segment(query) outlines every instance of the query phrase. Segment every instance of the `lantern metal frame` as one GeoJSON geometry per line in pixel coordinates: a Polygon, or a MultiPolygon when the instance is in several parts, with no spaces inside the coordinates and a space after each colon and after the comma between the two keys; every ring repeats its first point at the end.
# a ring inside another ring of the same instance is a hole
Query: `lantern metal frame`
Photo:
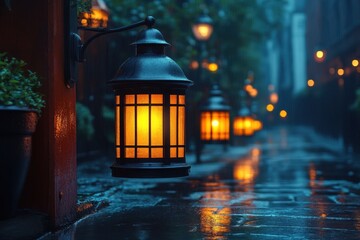
{"type": "MultiPolygon", "coordinates": [[[[94,40],[104,35],[114,33],[126,31],[146,24],[147,29],[141,31],[134,43],[136,55],[131,57],[122,64],[115,78],[108,82],[115,92],[115,141],[116,161],[111,167],[113,177],[140,178],[182,177],[189,175],[190,166],[186,164],[185,153],[185,91],[193,83],[184,74],[181,68],[170,58],[165,55],[165,47],[169,45],[158,30],[153,28],[155,21],[153,17],[149,16],[142,21],[123,27],[112,29],[91,29],[100,32],[83,42],[78,34],[70,32],[70,46],[71,66],[78,62],[85,62],[85,50],[94,40]],[[152,114],[157,114],[161,117],[162,141],[161,149],[152,145],[151,140],[152,114]],[[154,104],[161,107],[161,113],[152,113],[152,95],[160,96],[164,100],[160,103],[154,104]],[[140,145],[136,139],[142,137],[137,134],[143,132],[144,125],[147,130],[148,145],[140,145]],[[147,123],[138,123],[142,120],[137,116],[139,108],[147,108],[147,123]],[[134,98],[147,96],[149,102],[126,102],[128,95],[134,98]],[[127,134],[131,133],[134,137],[135,141],[133,145],[127,145],[127,134]],[[135,127],[130,131],[126,132],[130,120],[135,127]],[[147,147],[147,156],[138,153],[147,147]],[[126,111],[128,105],[133,107],[134,113],[126,111]],[[157,154],[152,153],[153,147],[157,149],[157,154]],[[171,134],[176,134],[173,138],[171,134]]],[[[76,82],[74,77],[69,77],[66,83],[67,87],[72,87],[76,82]]]]}

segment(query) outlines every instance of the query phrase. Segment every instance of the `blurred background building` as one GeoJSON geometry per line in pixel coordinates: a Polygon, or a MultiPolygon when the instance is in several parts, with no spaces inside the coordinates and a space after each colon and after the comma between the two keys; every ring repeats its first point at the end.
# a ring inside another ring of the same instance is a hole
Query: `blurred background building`
{"type": "Polygon", "coordinates": [[[288,0],[284,7],[283,22],[283,27],[272,32],[271,36],[266,42],[265,50],[266,56],[265,60],[266,66],[265,70],[268,74],[269,83],[279,95],[278,109],[286,109],[289,113],[288,122],[296,124],[306,124],[312,126],[317,130],[330,137],[336,138],[342,141],[346,150],[359,152],[360,140],[359,117],[360,105],[359,78],[360,16],[356,13],[360,7],[360,2],[355,0],[346,0],[342,1],[330,0],[302,1],[288,0]]]}

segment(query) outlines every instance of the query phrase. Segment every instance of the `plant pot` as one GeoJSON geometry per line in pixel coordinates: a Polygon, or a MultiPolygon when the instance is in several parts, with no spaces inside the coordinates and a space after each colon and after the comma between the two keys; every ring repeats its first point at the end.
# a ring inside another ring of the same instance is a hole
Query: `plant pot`
{"type": "Polygon", "coordinates": [[[4,219],[12,216],[16,210],[18,202],[27,173],[31,155],[31,151],[32,135],[35,131],[38,118],[37,112],[32,110],[22,108],[10,107],[0,107],[0,189],[1,193],[0,204],[0,219],[4,219]]]}

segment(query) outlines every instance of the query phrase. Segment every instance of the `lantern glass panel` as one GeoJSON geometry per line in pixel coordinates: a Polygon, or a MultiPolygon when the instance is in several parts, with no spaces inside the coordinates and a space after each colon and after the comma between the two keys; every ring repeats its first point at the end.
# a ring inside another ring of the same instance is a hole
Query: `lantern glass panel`
{"type": "Polygon", "coordinates": [[[133,106],[126,106],[125,109],[125,145],[128,146],[134,146],[135,144],[135,107],[133,106]]]}
{"type": "Polygon", "coordinates": [[[206,141],[209,140],[218,140],[222,141],[224,140],[228,140],[230,135],[229,132],[229,114],[228,112],[218,111],[211,111],[209,112],[202,112],[201,117],[201,139],[206,141]]]}
{"type": "Polygon", "coordinates": [[[185,142],[185,96],[183,95],[175,95],[171,94],[170,97],[170,147],[171,145],[170,152],[170,158],[184,157],[184,151],[180,150],[180,148],[184,148],[185,142]]]}
{"type": "Polygon", "coordinates": [[[154,146],[162,146],[163,144],[163,107],[161,106],[151,106],[151,145],[154,146]]]}
{"type": "MultiPolygon", "coordinates": [[[[185,107],[183,106],[179,106],[178,111],[178,144],[180,145],[184,145],[185,143],[185,107]]],[[[179,102],[180,104],[180,101],[179,102]]]]}
{"type": "Polygon", "coordinates": [[[140,146],[148,146],[149,144],[149,107],[147,106],[137,106],[137,145],[140,146]]]}
{"type": "Polygon", "coordinates": [[[175,158],[185,158],[185,96],[174,94],[165,95],[161,94],[126,94],[116,96],[115,101],[116,105],[115,112],[116,121],[115,125],[116,133],[115,141],[116,145],[116,157],[119,158],[122,156],[122,150],[125,158],[137,158],[141,159],[152,158],[158,159],[166,157],[175,158]],[[167,154],[164,148],[165,141],[164,130],[165,132],[164,118],[165,108],[167,108],[169,113],[169,138],[170,148],[167,154]],[[125,146],[121,147],[121,141],[125,142],[125,146]],[[124,115],[123,124],[120,117],[124,115]],[[121,130],[124,131],[124,136],[121,136],[121,130]],[[164,101],[165,96],[168,100],[164,101]],[[163,105],[167,102],[169,105],[163,105]],[[120,104],[122,100],[123,99],[123,104],[120,104]]]}

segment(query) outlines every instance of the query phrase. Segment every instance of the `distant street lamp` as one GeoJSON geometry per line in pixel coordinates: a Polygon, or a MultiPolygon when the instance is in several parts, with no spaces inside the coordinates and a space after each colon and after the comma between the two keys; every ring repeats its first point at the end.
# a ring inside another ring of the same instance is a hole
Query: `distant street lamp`
{"type": "Polygon", "coordinates": [[[213,27],[212,23],[213,23],[212,19],[208,16],[204,14],[205,15],[201,15],[193,25],[192,28],[193,33],[195,37],[198,41],[207,41],[210,37],[213,31],[213,27]]]}
{"type": "MultiPolygon", "coordinates": [[[[116,76],[109,83],[115,93],[115,150],[116,160],[111,168],[113,177],[179,177],[188,175],[190,167],[185,160],[185,91],[192,83],[184,74],[180,67],[171,59],[165,55],[165,47],[169,45],[157,29],[152,28],[155,19],[148,16],[145,20],[128,26],[99,33],[83,43],[77,34],[72,33],[72,41],[74,45],[72,58],[79,62],[83,62],[86,48],[94,39],[108,33],[121,32],[143,25],[147,25],[148,29],[141,31],[135,43],[136,56],[131,57],[122,64],[116,76]]],[[[71,82],[66,85],[72,86],[71,82]]]]}
{"type": "MultiPolygon", "coordinates": [[[[212,20],[208,15],[202,14],[192,26],[192,30],[195,37],[197,41],[197,77],[196,75],[197,86],[201,87],[203,81],[202,76],[203,68],[202,66],[204,57],[205,49],[205,42],[211,37],[213,30],[212,20]]],[[[196,161],[198,163],[200,162],[200,158],[202,145],[200,141],[201,136],[199,135],[195,138],[196,161]]],[[[195,127],[195,131],[200,134],[200,122],[198,118],[195,127]]]]}

